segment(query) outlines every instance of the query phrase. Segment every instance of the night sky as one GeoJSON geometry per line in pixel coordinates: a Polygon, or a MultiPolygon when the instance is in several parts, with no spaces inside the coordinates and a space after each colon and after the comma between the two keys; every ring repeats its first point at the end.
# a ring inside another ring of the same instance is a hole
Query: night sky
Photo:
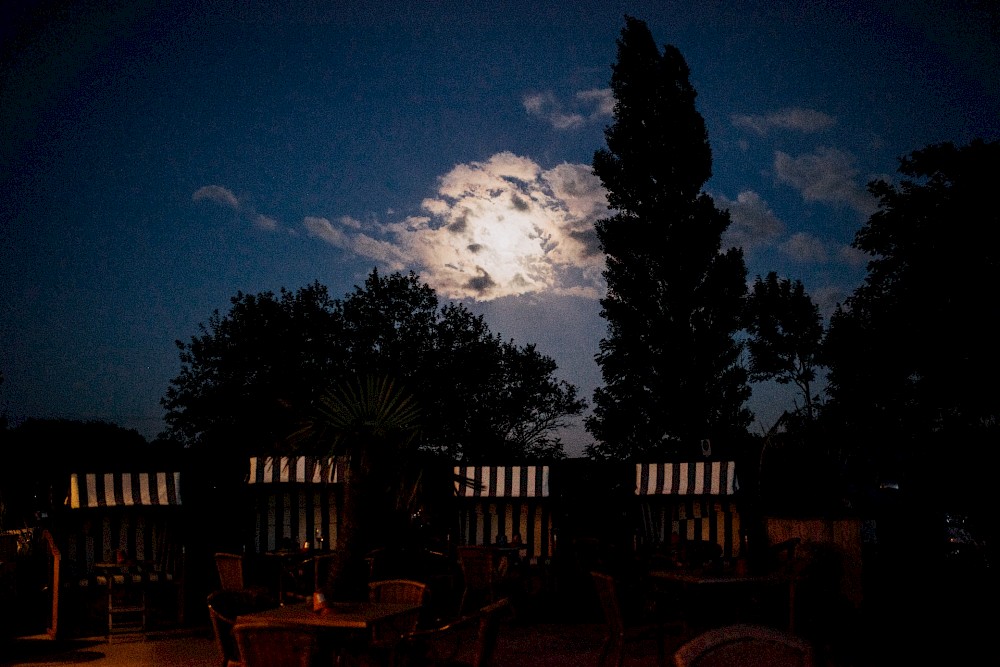
{"type": "MultiPolygon", "coordinates": [[[[714,175],[705,188],[734,219],[726,244],[744,247],[750,280],[771,270],[803,282],[825,315],[863,280],[865,258],[847,247],[876,204],[864,187],[875,176],[895,181],[898,158],[934,142],[1000,138],[1000,15],[985,2],[810,2],[608,2],[232,2],[120,3],[129,9],[107,10],[95,2],[7,3],[0,18],[0,345],[0,409],[16,424],[29,417],[111,421],[152,438],[164,427],[159,399],[181,367],[174,340],[186,340],[235,294],[299,288],[317,279],[341,298],[376,267],[381,271],[414,270],[446,301],[462,301],[503,337],[536,344],[588,398],[602,379],[594,358],[607,327],[599,316],[603,258],[595,250],[593,221],[607,211],[603,192],[589,165],[611,119],[610,73],[626,12],[647,22],[658,44],[675,44],[687,60],[713,151],[714,175]]],[[[790,392],[757,386],[751,402],[761,430],[793,404],[790,392]]],[[[564,434],[569,455],[578,455],[589,438],[578,426],[564,434]]]]}

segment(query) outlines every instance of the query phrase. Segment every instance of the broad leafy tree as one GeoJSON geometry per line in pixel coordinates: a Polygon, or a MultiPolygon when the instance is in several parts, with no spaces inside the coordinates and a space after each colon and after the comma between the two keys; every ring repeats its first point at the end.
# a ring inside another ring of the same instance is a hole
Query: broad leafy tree
{"type": "Polygon", "coordinates": [[[225,316],[217,310],[188,342],[176,341],[180,351],[181,371],[171,382],[161,403],[166,409],[167,436],[187,446],[210,444],[215,448],[245,454],[269,449],[295,429],[296,417],[287,406],[308,404],[329,381],[330,375],[335,372],[340,328],[335,316],[336,304],[324,286],[314,283],[294,292],[283,289],[277,294],[266,292],[254,295],[239,293],[231,299],[231,308],[225,316]]]}
{"type": "Polygon", "coordinates": [[[959,148],[950,143],[930,145],[902,159],[899,170],[903,178],[898,186],[878,180],[868,186],[881,205],[855,237],[854,246],[872,256],[864,282],[832,317],[826,347],[829,376],[829,417],[849,429],[851,437],[867,442],[882,462],[912,462],[925,457],[928,486],[940,484],[944,477],[963,480],[961,485],[968,490],[977,485],[967,476],[996,441],[1000,389],[995,380],[1000,369],[995,332],[995,287],[1000,266],[1000,215],[993,199],[996,166],[1000,161],[1000,143],[977,140],[959,148]],[[957,467],[945,473],[949,461],[957,467]]]}
{"type": "Polygon", "coordinates": [[[815,380],[824,334],[822,319],[818,307],[809,296],[800,280],[779,279],[775,272],[770,272],[764,279],[757,275],[747,302],[747,324],[750,380],[755,381],[775,381],[780,384],[795,384],[802,398],[801,410],[808,420],[814,417],[814,403],[813,384],[815,380]]]}
{"type": "Polygon", "coordinates": [[[457,459],[505,461],[563,455],[557,432],[569,416],[579,414],[585,406],[573,386],[553,377],[557,365],[530,345],[518,346],[491,333],[484,321],[459,304],[440,306],[435,292],[413,273],[382,275],[374,270],[363,283],[342,299],[331,299],[325,287],[315,283],[297,291],[235,296],[227,316],[216,312],[189,343],[180,342],[182,369],[163,398],[171,435],[185,444],[208,444],[245,454],[279,448],[327,390],[368,377],[393,377],[400,388],[417,395],[421,416],[421,448],[457,459]]]}
{"type": "Polygon", "coordinates": [[[610,84],[615,98],[614,123],[604,131],[607,147],[596,152],[592,166],[608,192],[610,216],[597,222],[597,233],[606,258],[607,295],[600,304],[609,329],[596,356],[605,382],[594,394],[594,411],[586,423],[596,442],[588,452],[596,457],[623,458],[652,454],[694,453],[701,438],[730,442],[745,435],[752,417],[744,405],[750,394],[746,371],[740,364],[742,349],[735,337],[741,326],[746,270],[741,250],[721,251],[721,236],[730,223],[728,213],[720,210],[702,188],[711,175],[711,152],[703,119],[694,106],[696,93],[689,81],[689,69],[679,50],[667,44],[660,52],[645,22],[626,16],[610,84]]]}

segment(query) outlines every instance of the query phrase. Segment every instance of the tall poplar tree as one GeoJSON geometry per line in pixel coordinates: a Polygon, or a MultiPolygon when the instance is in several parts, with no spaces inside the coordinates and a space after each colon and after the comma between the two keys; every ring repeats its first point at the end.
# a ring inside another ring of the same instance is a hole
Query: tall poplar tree
{"type": "Polygon", "coordinates": [[[593,457],[621,459],[649,455],[691,454],[706,437],[723,445],[745,435],[752,417],[744,405],[750,393],[746,370],[740,366],[742,347],[735,337],[741,326],[741,309],[746,290],[746,270],[741,250],[721,251],[721,237],[731,220],[702,189],[711,174],[711,152],[703,119],[694,106],[696,93],[689,81],[689,69],[678,49],[667,44],[661,53],[644,21],[627,16],[610,82],[615,99],[614,123],[605,130],[607,148],[595,152],[593,170],[605,186],[612,215],[597,222],[597,233],[606,258],[607,295],[600,303],[609,328],[596,356],[605,384],[594,392],[594,412],[586,422],[596,441],[588,450],[593,457]]]}

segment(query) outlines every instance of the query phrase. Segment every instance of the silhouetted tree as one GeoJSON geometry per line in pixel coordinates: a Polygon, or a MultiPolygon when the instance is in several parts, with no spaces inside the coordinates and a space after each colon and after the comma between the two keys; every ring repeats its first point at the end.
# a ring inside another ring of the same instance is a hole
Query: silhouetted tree
{"type": "Polygon", "coordinates": [[[597,356],[605,384],[594,392],[594,412],[586,425],[597,441],[588,451],[592,456],[622,458],[645,454],[671,454],[696,445],[703,437],[728,440],[745,435],[752,416],[744,405],[750,393],[746,370],[740,366],[741,346],[734,336],[740,330],[746,275],[742,252],[734,248],[720,254],[722,234],[730,223],[728,212],[720,211],[702,188],[711,175],[711,152],[703,119],[695,108],[696,93],[689,82],[689,68],[678,50],[668,44],[660,53],[645,22],[627,16],[610,82],[615,99],[614,123],[604,131],[608,148],[595,152],[593,170],[605,186],[612,215],[597,222],[597,233],[606,258],[607,296],[600,302],[609,330],[597,356]]]}
{"type": "Polygon", "coordinates": [[[747,302],[747,320],[749,363],[749,376],[752,381],[774,380],[780,384],[793,383],[799,390],[803,399],[802,410],[808,420],[814,418],[812,384],[815,380],[824,333],[822,319],[818,307],[809,296],[800,280],[778,279],[776,272],[771,272],[763,279],[756,277],[747,302]]]}
{"type": "Polygon", "coordinates": [[[421,447],[453,458],[506,460],[562,456],[562,445],[555,433],[568,416],[579,414],[585,406],[573,386],[552,377],[557,365],[530,345],[518,346],[493,335],[483,320],[455,303],[440,308],[435,292],[413,273],[384,276],[375,271],[341,301],[329,298],[326,288],[316,283],[296,292],[237,295],[227,317],[216,313],[189,343],[180,343],[182,370],[163,398],[170,435],[188,444],[209,443],[246,454],[282,447],[305,415],[327,389],[368,376],[391,377],[419,397],[423,423],[421,447]]]}
{"type": "Polygon", "coordinates": [[[937,491],[944,477],[960,479],[965,490],[975,486],[967,476],[996,441],[1000,388],[995,381],[1000,365],[996,350],[994,294],[1000,262],[1000,214],[993,200],[994,176],[1000,157],[1000,143],[977,140],[960,148],[950,143],[934,144],[901,159],[899,172],[905,177],[898,186],[875,180],[868,189],[879,198],[880,207],[855,237],[854,246],[872,256],[864,282],[832,317],[824,353],[830,369],[827,414],[831,422],[845,425],[849,436],[869,444],[882,465],[908,460],[913,473],[916,460],[925,458],[927,483],[937,491]],[[962,474],[947,474],[943,465],[961,465],[962,474]]]}

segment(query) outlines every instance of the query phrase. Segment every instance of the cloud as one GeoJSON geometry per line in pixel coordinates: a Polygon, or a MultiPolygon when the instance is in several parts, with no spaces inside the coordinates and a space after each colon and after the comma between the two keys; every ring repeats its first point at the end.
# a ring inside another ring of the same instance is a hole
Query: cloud
{"type": "Polygon", "coordinates": [[[333,226],[330,221],[325,218],[308,216],[304,218],[303,223],[307,231],[308,236],[318,238],[336,247],[344,249],[350,248],[352,243],[348,236],[344,231],[333,226]]]}
{"type": "Polygon", "coordinates": [[[740,192],[735,201],[720,195],[715,197],[719,208],[729,210],[732,223],[727,230],[723,239],[723,248],[742,247],[746,252],[756,247],[769,245],[784,233],[785,225],[772,211],[761,197],[753,191],[740,192]]]}
{"type": "Polygon", "coordinates": [[[226,188],[216,185],[211,185],[202,187],[195,191],[191,200],[196,202],[206,200],[238,210],[240,209],[240,203],[234,194],[226,188]]]}
{"type": "Polygon", "coordinates": [[[611,88],[602,88],[600,89],[592,89],[578,92],[575,97],[579,101],[585,103],[591,103],[595,105],[594,111],[590,114],[590,118],[609,117],[613,116],[615,101],[611,88]]]}
{"type": "Polygon", "coordinates": [[[608,212],[606,195],[590,165],[565,163],[546,170],[527,158],[503,151],[482,162],[461,163],[439,178],[436,194],[422,201],[423,215],[410,216],[400,221],[371,225],[363,232],[345,218],[335,224],[324,218],[305,218],[309,235],[364,257],[377,260],[391,270],[413,269],[442,296],[452,299],[490,300],[506,296],[535,293],[568,294],[598,299],[603,293],[604,256],[598,249],[594,221],[608,212]]]}
{"type": "Polygon", "coordinates": [[[789,108],[767,115],[749,115],[733,114],[730,119],[734,126],[750,130],[762,136],[772,129],[791,130],[806,133],[819,132],[831,128],[836,122],[835,118],[816,110],[796,108],[789,108]]]}
{"type": "Polygon", "coordinates": [[[876,200],[858,181],[858,172],[854,165],[854,157],[850,154],[833,148],[821,147],[815,153],[803,155],[794,158],[781,151],[776,152],[774,166],[777,180],[790,185],[800,191],[805,201],[811,201],[846,204],[866,217],[876,210],[876,200]]]}
{"type": "Polygon", "coordinates": [[[837,255],[843,263],[851,266],[860,267],[865,266],[871,257],[868,253],[848,245],[844,245],[837,251],[837,255]]]}
{"type": "Polygon", "coordinates": [[[547,120],[555,129],[572,129],[580,127],[589,122],[593,122],[612,115],[614,107],[614,98],[610,89],[592,89],[577,92],[569,104],[564,104],[550,91],[528,93],[522,99],[522,104],[529,115],[547,120]]]}
{"type": "Polygon", "coordinates": [[[826,285],[810,291],[810,296],[819,309],[822,316],[828,319],[835,310],[838,305],[843,304],[847,297],[852,293],[843,286],[831,285],[826,285]]]}
{"type": "MultiPolygon", "coordinates": [[[[193,202],[209,201],[234,210],[239,214],[239,218],[249,222],[258,229],[269,232],[274,232],[279,230],[281,226],[277,220],[270,216],[257,213],[252,205],[241,203],[237,197],[227,188],[217,185],[209,185],[197,189],[192,196],[193,202]]],[[[294,230],[287,230],[294,235],[294,230]]]]}
{"type": "Polygon", "coordinates": [[[271,231],[275,231],[278,227],[278,223],[274,218],[261,214],[260,214],[255,217],[254,222],[255,226],[262,230],[271,231]]]}
{"type": "Polygon", "coordinates": [[[779,245],[779,250],[795,261],[803,263],[826,263],[829,256],[825,244],[819,239],[805,232],[799,232],[794,234],[786,241],[779,245]]]}

